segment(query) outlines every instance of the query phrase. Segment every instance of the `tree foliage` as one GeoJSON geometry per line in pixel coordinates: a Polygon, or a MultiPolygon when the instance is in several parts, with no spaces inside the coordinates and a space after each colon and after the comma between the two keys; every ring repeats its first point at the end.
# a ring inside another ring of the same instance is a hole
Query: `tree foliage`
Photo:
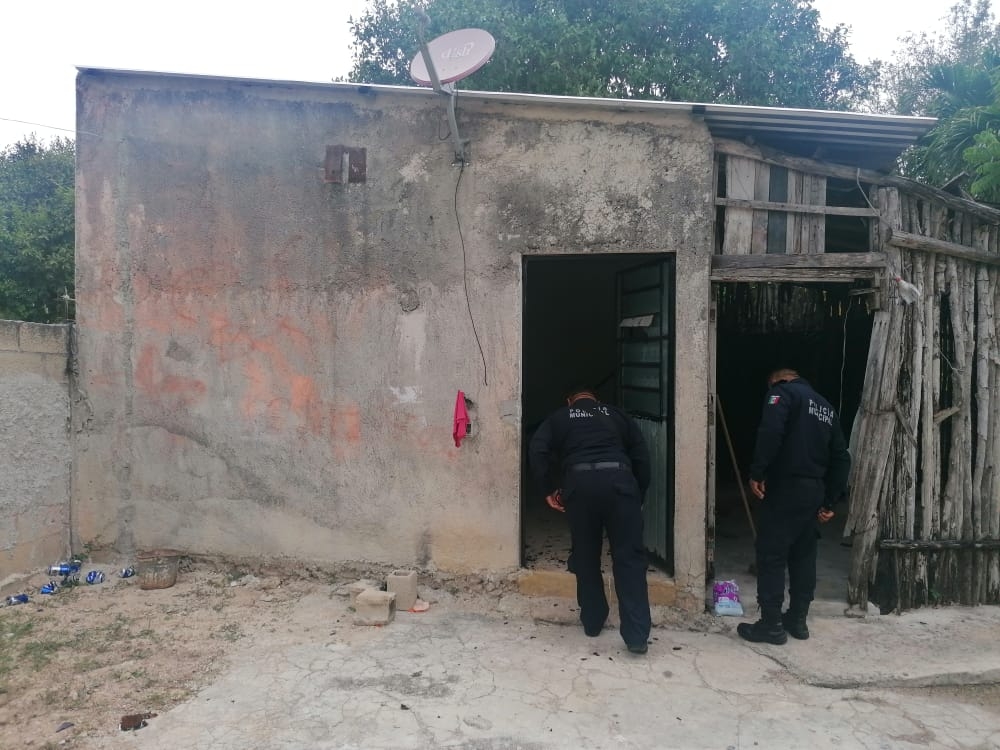
{"type": "Polygon", "coordinates": [[[982,131],[975,136],[973,145],[963,153],[966,163],[970,165],[976,177],[969,187],[971,192],[985,201],[1000,204],[1000,139],[998,135],[999,127],[982,131]]]}
{"type": "Polygon", "coordinates": [[[1000,202],[1000,182],[997,178],[996,151],[993,145],[1000,130],[1000,27],[991,10],[989,0],[960,0],[950,11],[945,31],[932,35],[924,34],[909,37],[903,50],[885,72],[888,108],[901,113],[936,117],[940,122],[904,157],[904,172],[909,176],[940,186],[966,174],[969,191],[974,198],[991,202],[1000,202]]]}
{"type": "Polygon", "coordinates": [[[74,145],[71,140],[57,138],[46,146],[32,135],[0,152],[0,318],[41,322],[54,322],[70,317],[74,275],[74,145]]]}
{"type": "Polygon", "coordinates": [[[423,35],[427,40],[451,30],[474,26],[486,29],[498,40],[493,59],[470,79],[476,89],[546,94],[844,109],[861,100],[867,92],[872,72],[856,63],[848,49],[846,26],[824,29],[809,0],[588,0],[373,0],[364,14],[351,22],[354,39],[354,67],[349,79],[356,82],[411,84],[407,69],[423,35]],[[420,25],[425,12],[430,17],[425,29],[420,25]]]}

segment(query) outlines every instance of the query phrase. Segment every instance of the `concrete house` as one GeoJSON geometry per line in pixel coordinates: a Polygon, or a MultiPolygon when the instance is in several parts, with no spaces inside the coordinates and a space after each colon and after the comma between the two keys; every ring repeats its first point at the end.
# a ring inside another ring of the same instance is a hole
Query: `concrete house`
{"type": "MultiPolygon", "coordinates": [[[[588,380],[639,417],[659,468],[645,506],[647,542],[666,601],[698,611],[725,541],[715,528],[741,516],[734,467],[746,465],[767,368],[792,363],[838,403],[862,451],[848,525],[856,524],[850,595],[862,603],[889,559],[880,542],[998,539],[997,409],[980,407],[984,393],[939,379],[937,392],[889,378],[888,369],[924,365],[926,335],[913,345],[912,326],[950,320],[950,283],[979,285],[968,330],[946,326],[976,368],[980,391],[997,378],[995,318],[986,319],[998,292],[998,211],[888,176],[884,168],[933,123],[924,119],[767,108],[462,92],[452,101],[426,89],[345,84],[312,84],[85,69],[78,76],[77,332],[72,445],[72,532],[78,542],[124,549],[171,547],[192,552],[331,562],[360,560],[474,573],[530,569],[546,554],[540,536],[559,526],[528,482],[523,458],[527,439],[570,381],[588,380]],[[907,484],[900,473],[960,432],[975,444],[982,429],[983,442],[954,475],[926,489],[928,472],[907,484]],[[969,483],[958,525],[930,527],[931,507],[956,507],[944,485],[969,483]],[[472,428],[458,448],[452,434],[457,391],[468,397],[472,428]],[[930,303],[902,304],[897,278],[915,280],[930,303]],[[879,405],[880,394],[909,389],[914,399],[879,405]],[[735,465],[719,427],[722,402],[735,465]],[[910,508],[890,504],[901,493],[914,499],[910,508]],[[454,103],[458,133],[450,132],[448,107],[454,103]]],[[[897,553],[893,593],[948,568],[939,549],[897,553]]],[[[996,548],[986,544],[968,595],[995,601],[1000,587],[996,548]]]]}

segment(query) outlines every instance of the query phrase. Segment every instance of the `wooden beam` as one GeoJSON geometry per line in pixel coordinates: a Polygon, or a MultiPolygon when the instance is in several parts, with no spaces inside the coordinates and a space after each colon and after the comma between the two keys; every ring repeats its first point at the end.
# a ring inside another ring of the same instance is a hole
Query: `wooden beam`
{"type": "Polygon", "coordinates": [[[716,198],[716,205],[730,207],[770,211],[779,211],[793,213],[834,215],[841,216],[879,217],[879,213],[869,208],[843,207],[786,203],[757,200],[745,200],[730,198],[716,198]]]}
{"type": "Polygon", "coordinates": [[[888,258],[885,253],[826,253],[802,255],[770,254],[762,256],[741,256],[715,255],[712,259],[712,270],[734,268],[751,268],[755,267],[772,269],[789,268],[855,269],[868,271],[884,269],[888,258]]]}
{"type": "Polygon", "coordinates": [[[873,270],[861,270],[830,268],[780,268],[776,269],[754,268],[733,268],[713,271],[710,278],[711,282],[726,283],[848,283],[864,280],[875,283],[880,274],[873,270]]]}
{"type": "Polygon", "coordinates": [[[913,551],[934,551],[964,549],[987,550],[1000,550],[1000,539],[962,540],[914,540],[884,539],[879,542],[880,548],[913,551]]]}
{"type": "Polygon", "coordinates": [[[1000,256],[955,243],[895,230],[887,231],[888,243],[896,247],[938,254],[966,260],[1000,266],[1000,256]]]}
{"type": "Polygon", "coordinates": [[[874,280],[880,276],[886,266],[886,256],[882,253],[840,253],[834,254],[801,254],[795,255],[777,254],[738,256],[714,255],[712,262],[711,281],[716,282],[848,282],[858,279],[874,280]]]}
{"type": "Polygon", "coordinates": [[[715,139],[715,150],[719,153],[760,160],[765,163],[796,170],[813,172],[835,178],[893,187],[946,205],[956,210],[972,213],[994,225],[1000,225],[1000,210],[966,199],[955,196],[932,187],[897,176],[843,165],[832,164],[801,157],[794,157],[764,146],[748,146],[740,142],[726,139],[715,139]]]}

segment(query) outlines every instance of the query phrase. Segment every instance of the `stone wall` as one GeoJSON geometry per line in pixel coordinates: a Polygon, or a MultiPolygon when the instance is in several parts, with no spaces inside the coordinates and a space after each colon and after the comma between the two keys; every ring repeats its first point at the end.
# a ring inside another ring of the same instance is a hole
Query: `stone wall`
{"type": "Polygon", "coordinates": [[[0,519],[0,589],[5,591],[24,574],[54,562],[69,551],[70,529],[70,387],[67,363],[70,326],[0,321],[0,445],[0,519]]]}

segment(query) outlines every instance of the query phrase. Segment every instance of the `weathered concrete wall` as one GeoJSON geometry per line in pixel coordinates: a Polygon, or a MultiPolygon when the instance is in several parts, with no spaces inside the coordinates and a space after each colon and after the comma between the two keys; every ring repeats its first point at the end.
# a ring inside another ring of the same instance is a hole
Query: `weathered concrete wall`
{"type": "MultiPolygon", "coordinates": [[[[679,466],[690,466],[692,476],[678,479],[679,520],[704,524],[706,319],[712,219],[711,143],[706,128],[684,116],[460,100],[461,135],[471,140],[471,165],[454,168],[443,99],[429,92],[311,85],[288,85],[90,71],[79,77],[79,129],[101,135],[78,142],[78,312],[81,392],[91,413],[76,446],[75,507],[82,539],[123,548],[162,545],[211,552],[432,564],[445,569],[505,569],[518,565],[521,318],[521,257],[527,253],[675,252],[678,260],[678,336],[691,351],[677,358],[689,371],[678,375],[679,466]],[[324,184],[321,166],[328,143],[368,148],[365,184],[324,184]],[[451,440],[451,416],[457,388],[477,402],[480,434],[457,450],[451,440]],[[463,252],[471,303],[487,365],[485,375],[465,305],[463,252]]],[[[678,568],[697,578],[704,546],[678,568]]]]}
{"type": "Polygon", "coordinates": [[[70,326],[0,321],[0,444],[0,519],[0,590],[24,573],[51,563],[69,551],[70,469],[71,454],[69,432],[70,404],[67,361],[70,326]]]}

